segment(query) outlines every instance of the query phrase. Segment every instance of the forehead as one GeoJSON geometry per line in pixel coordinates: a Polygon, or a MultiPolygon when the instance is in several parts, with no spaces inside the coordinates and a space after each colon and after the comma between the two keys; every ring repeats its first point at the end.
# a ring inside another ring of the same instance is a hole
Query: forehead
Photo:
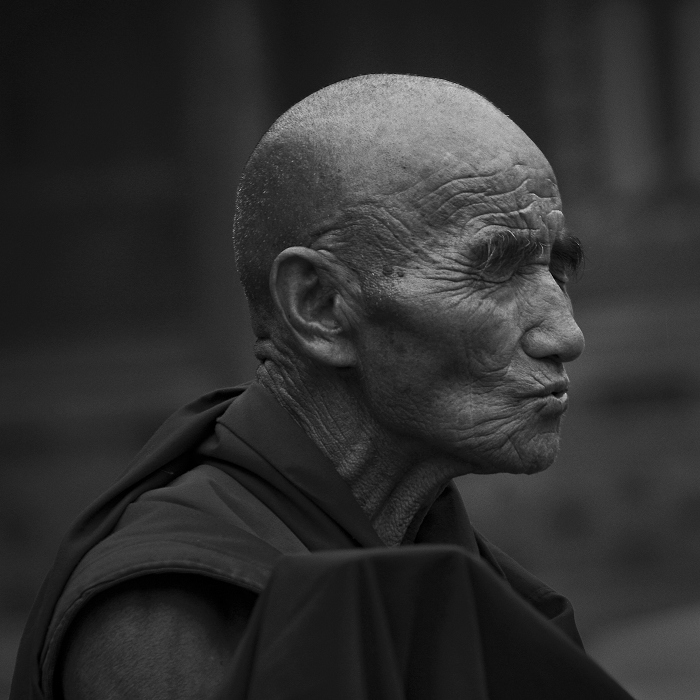
{"type": "Polygon", "coordinates": [[[364,247],[377,253],[375,261],[393,256],[403,264],[434,263],[433,254],[452,248],[463,253],[499,232],[519,230],[549,246],[565,233],[564,221],[556,179],[549,164],[532,142],[531,149],[503,149],[485,159],[443,151],[436,157],[425,160],[421,169],[413,169],[408,178],[396,180],[382,192],[367,192],[368,187],[360,187],[350,206],[343,206],[317,227],[318,240],[328,244],[325,234],[357,229],[365,233],[364,247]]]}
{"type": "Polygon", "coordinates": [[[411,192],[407,192],[407,203],[432,230],[467,232],[476,240],[488,235],[494,228],[518,229],[549,237],[560,235],[564,227],[560,196],[554,175],[544,157],[532,163],[513,163],[506,166],[497,162],[489,169],[476,172],[468,166],[450,163],[424,180],[411,192]]]}

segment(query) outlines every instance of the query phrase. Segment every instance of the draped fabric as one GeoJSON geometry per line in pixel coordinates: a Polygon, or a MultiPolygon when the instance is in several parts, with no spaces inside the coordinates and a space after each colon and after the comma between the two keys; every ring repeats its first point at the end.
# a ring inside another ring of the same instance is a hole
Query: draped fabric
{"type": "MultiPolygon", "coordinates": [[[[307,550],[314,552],[382,548],[382,543],[337,471],[278,402],[261,386],[256,383],[211,393],[172,416],[147,444],[121,479],[81,515],[66,537],[32,611],[20,646],[10,700],[37,700],[50,696],[50,673],[46,675],[47,632],[63,609],[76,609],[89,591],[80,578],[96,559],[108,575],[100,585],[118,583],[117,571],[128,577],[151,571],[181,571],[185,558],[197,573],[212,575],[212,567],[195,568],[199,550],[222,571],[237,571],[229,580],[259,591],[266,587],[272,568],[282,554],[307,550]],[[236,504],[250,508],[259,521],[276,521],[277,535],[239,521],[236,504]],[[143,563],[128,560],[137,549],[145,558],[143,563]],[[203,489],[201,474],[212,476],[203,489]]],[[[490,575],[509,590],[534,615],[536,610],[580,644],[570,604],[473,531],[456,488],[450,483],[414,528],[416,543],[450,543],[485,563],[490,575]]]]}
{"type": "Polygon", "coordinates": [[[347,550],[288,556],[280,560],[258,604],[217,700],[266,700],[270,698],[316,700],[455,700],[631,700],[629,695],[564,634],[524,602],[490,568],[458,546],[419,546],[403,548],[347,550]]]}
{"type": "Polygon", "coordinates": [[[66,583],[83,556],[99,542],[109,535],[128,506],[146,492],[168,483],[191,467],[193,450],[210,435],[216,420],[224,413],[233,399],[245,390],[244,385],[234,388],[215,391],[186,406],[171,417],[154,435],[139,453],[122,477],[107,491],[80,515],[62,542],[53,565],[38,594],[20,643],[10,696],[10,700],[30,700],[44,698],[44,692],[40,685],[40,660],[46,633],[57,601],[66,583]]]}

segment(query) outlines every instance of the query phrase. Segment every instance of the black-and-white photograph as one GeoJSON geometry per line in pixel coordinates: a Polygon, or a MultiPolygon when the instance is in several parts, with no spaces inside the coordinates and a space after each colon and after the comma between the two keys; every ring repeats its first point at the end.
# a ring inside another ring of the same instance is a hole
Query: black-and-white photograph
{"type": "Polygon", "coordinates": [[[271,0],[11,0],[0,12],[0,169],[3,173],[0,386],[0,700],[327,700],[697,700],[700,696],[700,0],[554,0],[471,2],[271,0]]]}

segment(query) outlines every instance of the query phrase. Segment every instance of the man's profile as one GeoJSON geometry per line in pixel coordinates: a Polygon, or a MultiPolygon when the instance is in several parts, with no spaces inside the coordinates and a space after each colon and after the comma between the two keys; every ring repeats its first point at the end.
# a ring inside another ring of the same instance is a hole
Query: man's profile
{"type": "Polygon", "coordinates": [[[443,80],[401,75],[368,75],[340,82],[311,95],[280,117],[260,141],[245,168],[237,196],[234,238],[238,270],[250,305],[259,369],[252,384],[211,394],[175,415],[154,437],[122,479],[86,513],[67,540],[40,597],[22,646],[13,697],[117,698],[214,697],[245,634],[255,603],[282,555],[433,544],[455,545],[482,564],[548,623],[580,644],[569,602],[530,575],[473,530],[451,479],[467,473],[535,473],[550,467],[558,452],[560,423],[569,399],[565,364],[580,356],[585,341],[573,317],[565,285],[583,256],[578,241],[566,232],[555,174],[537,146],[505,115],[477,93],[443,80]]]}

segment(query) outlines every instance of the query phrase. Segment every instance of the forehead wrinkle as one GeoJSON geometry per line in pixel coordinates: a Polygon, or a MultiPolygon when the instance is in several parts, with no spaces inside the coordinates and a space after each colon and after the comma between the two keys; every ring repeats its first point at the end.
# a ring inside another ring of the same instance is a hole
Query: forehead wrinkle
{"type": "MultiPolygon", "coordinates": [[[[433,258],[431,247],[426,245],[432,240],[432,236],[426,236],[424,231],[416,231],[414,227],[397,215],[396,208],[382,207],[375,207],[369,218],[381,227],[382,231],[388,232],[394,245],[393,250],[401,255],[404,259],[395,261],[402,264],[419,262],[426,263],[432,262],[433,258]]],[[[387,253],[386,240],[383,236],[380,242],[382,254],[387,253]]],[[[397,210],[403,212],[402,207],[397,210]]]]}
{"type": "Polygon", "coordinates": [[[427,194],[415,204],[416,209],[426,223],[432,226],[444,225],[456,218],[463,219],[465,215],[469,216],[474,208],[478,206],[483,200],[484,195],[490,190],[483,177],[474,176],[470,178],[462,178],[443,184],[436,190],[427,194]],[[469,188],[464,187],[468,182],[469,188]]]}
{"type": "MultiPolygon", "coordinates": [[[[544,208],[542,199],[538,198],[524,206],[515,210],[504,207],[497,209],[485,205],[481,209],[480,213],[476,213],[470,218],[469,223],[475,234],[488,228],[494,227],[527,231],[534,233],[550,232],[549,220],[552,213],[561,211],[557,209],[544,208]]],[[[556,236],[557,231],[553,231],[556,236]]]]}
{"type": "Polygon", "coordinates": [[[503,179],[504,171],[496,167],[491,171],[484,168],[477,169],[468,165],[449,161],[446,165],[401,193],[402,198],[405,202],[426,215],[435,214],[456,195],[487,195],[492,191],[498,191],[498,187],[494,188],[492,181],[496,178],[503,179]]]}
{"type": "Polygon", "coordinates": [[[460,229],[469,223],[472,235],[494,226],[540,233],[551,228],[556,232],[560,227],[548,225],[552,213],[559,211],[546,204],[557,196],[542,197],[536,190],[550,190],[543,183],[556,186],[553,179],[533,177],[533,168],[516,167],[482,174],[470,173],[445,181],[445,176],[455,174],[454,162],[398,192],[368,194],[343,207],[314,228],[315,247],[347,248],[353,252],[351,257],[369,260],[372,254],[378,254],[376,262],[393,253],[417,261],[429,262],[433,260],[434,246],[442,248],[446,224],[457,225],[460,229]],[[366,236],[360,231],[369,224],[371,228],[366,236]],[[359,241],[363,250],[351,250],[359,241]],[[359,236],[351,230],[357,228],[359,236]]]}
{"type": "MultiPolygon", "coordinates": [[[[454,223],[463,224],[483,212],[504,211],[512,215],[531,207],[534,202],[543,202],[557,199],[556,189],[552,194],[540,193],[543,188],[543,181],[538,178],[533,178],[531,171],[523,173],[521,167],[487,174],[469,175],[444,181],[429,189],[426,187],[420,188],[428,191],[413,193],[413,199],[410,203],[425,223],[431,226],[439,226],[454,223]]],[[[556,185],[550,178],[545,178],[549,185],[556,185]]],[[[525,211],[526,218],[530,215],[525,211]]]]}

